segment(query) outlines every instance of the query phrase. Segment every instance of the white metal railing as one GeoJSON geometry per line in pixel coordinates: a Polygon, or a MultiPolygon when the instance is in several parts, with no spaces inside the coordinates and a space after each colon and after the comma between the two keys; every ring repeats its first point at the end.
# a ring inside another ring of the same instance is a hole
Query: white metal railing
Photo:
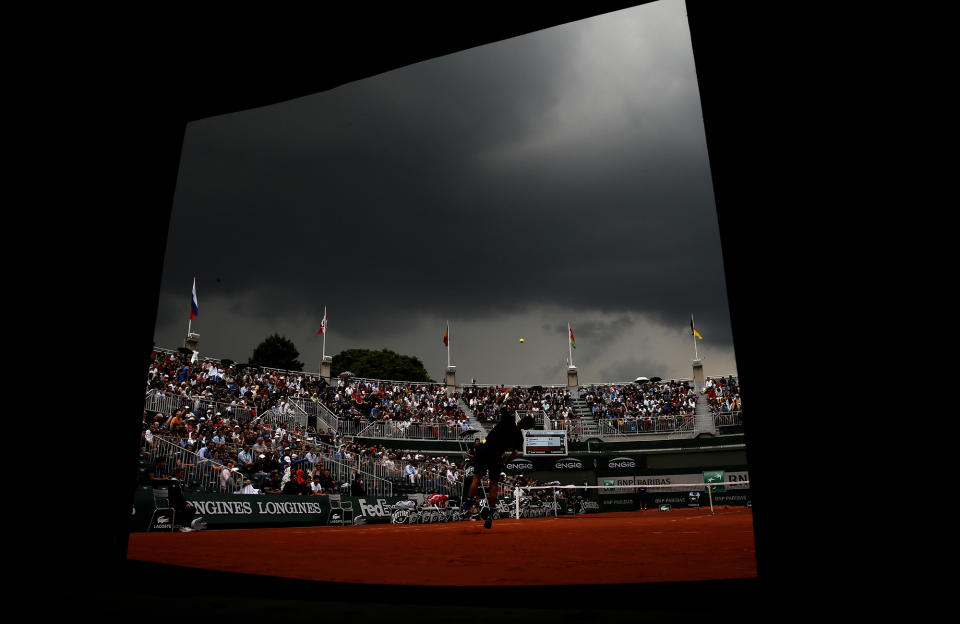
{"type": "Polygon", "coordinates": [[[435,493],[446,494],[456,500],[462,498],[463,486],[463,479],[462,474],[451,479],[444,473],[434,471],[420,467],[423,462],[407,461],[403,459],[396,460],[391,467],[379,460],[371,459],[366,459],[361,461],[367,471],[372,473],[382,479],[392,482],[401,482],[415,486],[419,490],[425,493],[435,493]],[[416,471],[408,472],[407,466],[415,466],[416,471]]]}
{"type": "MultiPolygon", "coordinates": [[[[594,382],[588,383],[581,383],[578,387],[582,390],[593,387],[597,388],[604,387],[625,387],[634,386],[636,382],[630,381],[620,381],[618,382],[606,382],[598,383],[594,382]]],[[[686,385],[692,387],[693,382],[692,378],[681,377],[672,379],[662,379],[656,382],[648,382],[652,385],[669,384],[677,384],[686,385]]]]}
{"type": "Polygon", "coordinates": [[[517,422],[528,415],[533,417],[535,423],[533,429],[549,430],[553,429],[551,421],[550,414],[546,414],[542,411],[524,410],[517,410],[515,413],[515,418],[517,422]]]}
{"type": "Polygon", "coordinates": [[[318,431],[323,432],[329,429],[337,432],[339,425],[339,418],[328,407],[318,400],[314,401],[310,398],[297,397],[289,400],[293,405],[308,418],[312,416],[316,421],[316,427],[318,431]]]}
{"type": "Polygon", "coordinates": [[[187,397],[179,395],[167,395],[152,391],[145,396],[144,409],[149,412],[158,412],[168,416],[180,409],[186,407],[189,411],[204,414],[209,410],[214,413],[220,412],[241,424],[248,422],[254,417],[255,407],[215,401],[200,397],[187,397]]]}
{"type": "Polygon", "coordinates": [[[344,436],[377,438],[421,440],[436,440],[447,441],[458,440],[460,434],[467,428],[462,426],[450,426],[445,424],[404,421],[368,421],[348,419],[340,419],[338,426],[338,432],[344,436]]]}
{"type": "Polygon", "coordinates": [[[639,436],[646,434],[657,434],[687,432],[692,432],[695,428],[695,415],[675,415],[630,419],[601,417],[597,419],[601,437],[639,436]]]}
{"type": "Polygon", "coordinates": [[[736,411],[715,413],[713,416],[715,426],[742,425],[743,423],[742,411],[736,411]]]}
{"type": "Polygon", "coordinates": [[[344,489],[348,489],[355,473],[359,473],[363,479],[364,483],[365,495],[370,496],[393,496],[394,485],[391,481],[373,473],[364,464],[359,457],[348,460],[339,459],[329,455],[322,455],[318,463],[322,463],[324,468],[330,471],[336,482],[344,489]]]}
{"type": "Polygon", "coordinates": [[[551,429],[558,430],[565,430],[569,436],[582,436],[584,433],[584,424],[579,418],[563,419],[556,419],[551,422],[551,429]]]}
{"type": "Polygon", "coordinates": [[[292,401],[287,401],[264,412],[263,417],[264,422],[277,423],[292,423],[298,426],[299,430],[304,431],[307,429],[309,417],[307,413],[296,403],[292,401]]]}
{"type": "Polygon", "coordinates": [[[157,458],[162,457],[166,460],[166,477],[176,477],[188,486],[197,487],[209,492],[233,493],[240,489],[242,481],[242,475],[238,472],[233,472],[225,482],[221,479],[225,464],[202,458],[197,454],[165,439],[155,436],[153,448],[143,447],[150,462],[155,462],[157,458]],[[182,469],[182,475],[178,474],[182,469]]]}
{"type": "Polygon", "coordinates": [[[194,400],[183,396],[162,394],[152,391],[145,397],[144,409],[149,412],[160,413],[168,417],[181,408],[186,407],[190,409],[194,409],[194,400]]]}

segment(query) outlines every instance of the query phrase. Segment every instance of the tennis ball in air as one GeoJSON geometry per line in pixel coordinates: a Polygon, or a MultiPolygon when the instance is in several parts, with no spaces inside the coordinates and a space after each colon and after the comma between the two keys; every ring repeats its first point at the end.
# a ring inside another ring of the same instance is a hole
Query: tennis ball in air
{"type": "Polygon", "coordinates": [[[519,341],[520,343],[524,343],[525,341],[525,339],[524,338],[520,338],[519,341]]]}

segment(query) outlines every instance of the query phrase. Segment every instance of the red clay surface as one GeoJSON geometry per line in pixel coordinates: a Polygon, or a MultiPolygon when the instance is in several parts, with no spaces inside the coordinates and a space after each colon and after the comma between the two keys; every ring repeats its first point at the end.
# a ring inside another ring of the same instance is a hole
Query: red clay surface
{"type": "Polygon", "coordinates": [[[753,578],[757,576],[752,514],[749,508],[733,507],[710,510],[676,509],[667,513],[654,510],[545,518],[495,520],[492,530],[485,530],[480,522],[410,525],[377,524],[362,526],[216,530],[186,533],[136,533],[129,536],[128,559],[211,570],[331,582],[439,586],[608,584],[753,578]]]}

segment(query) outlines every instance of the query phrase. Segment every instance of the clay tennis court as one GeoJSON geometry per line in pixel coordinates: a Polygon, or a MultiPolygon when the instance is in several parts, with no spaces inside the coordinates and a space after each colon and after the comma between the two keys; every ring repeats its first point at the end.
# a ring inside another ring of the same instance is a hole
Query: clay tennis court
{"type": "Polygon", "coordinates": [[[220,530],[185,533],[131,533],[127,553],[128,559],[217,571],[343,583],[452,586],[609,584],[755,578],[757,574],[752,511],[747,507],[718,508],[713,516],[708,509],[675,509],[666,513],[654,510],[545,518],[498,519],[489,531],[479,521],[416,525],[377,524],[354,526],[220,530]]]}

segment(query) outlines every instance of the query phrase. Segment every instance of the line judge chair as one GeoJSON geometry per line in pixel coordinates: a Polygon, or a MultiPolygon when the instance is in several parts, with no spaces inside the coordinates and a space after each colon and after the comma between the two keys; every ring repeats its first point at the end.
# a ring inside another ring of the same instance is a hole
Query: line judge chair
{"type": "Polygon", "coordinates": [[[337,525],[352,524],[354,519],[353,501],[342,500],[342,495],[329,495],[330,510],[328,513],[327,525],[337,525]],[[347,517],[349,514],[349,522],[347,517]]]}
{"type": "Polygon", "coordinates": [[[155,524],[160,520],[163,524],[169,524],[169,529],[164,530],[174,531],[176,524],[176,510],[170,505],[169,498],[169,491],[164,488],[153,488],[153,495],[155,508],[148,524],[147,531],[150,532],[155,524]],[[162,522],[164,519],[168,519],[168,522],[162,522]]]}

